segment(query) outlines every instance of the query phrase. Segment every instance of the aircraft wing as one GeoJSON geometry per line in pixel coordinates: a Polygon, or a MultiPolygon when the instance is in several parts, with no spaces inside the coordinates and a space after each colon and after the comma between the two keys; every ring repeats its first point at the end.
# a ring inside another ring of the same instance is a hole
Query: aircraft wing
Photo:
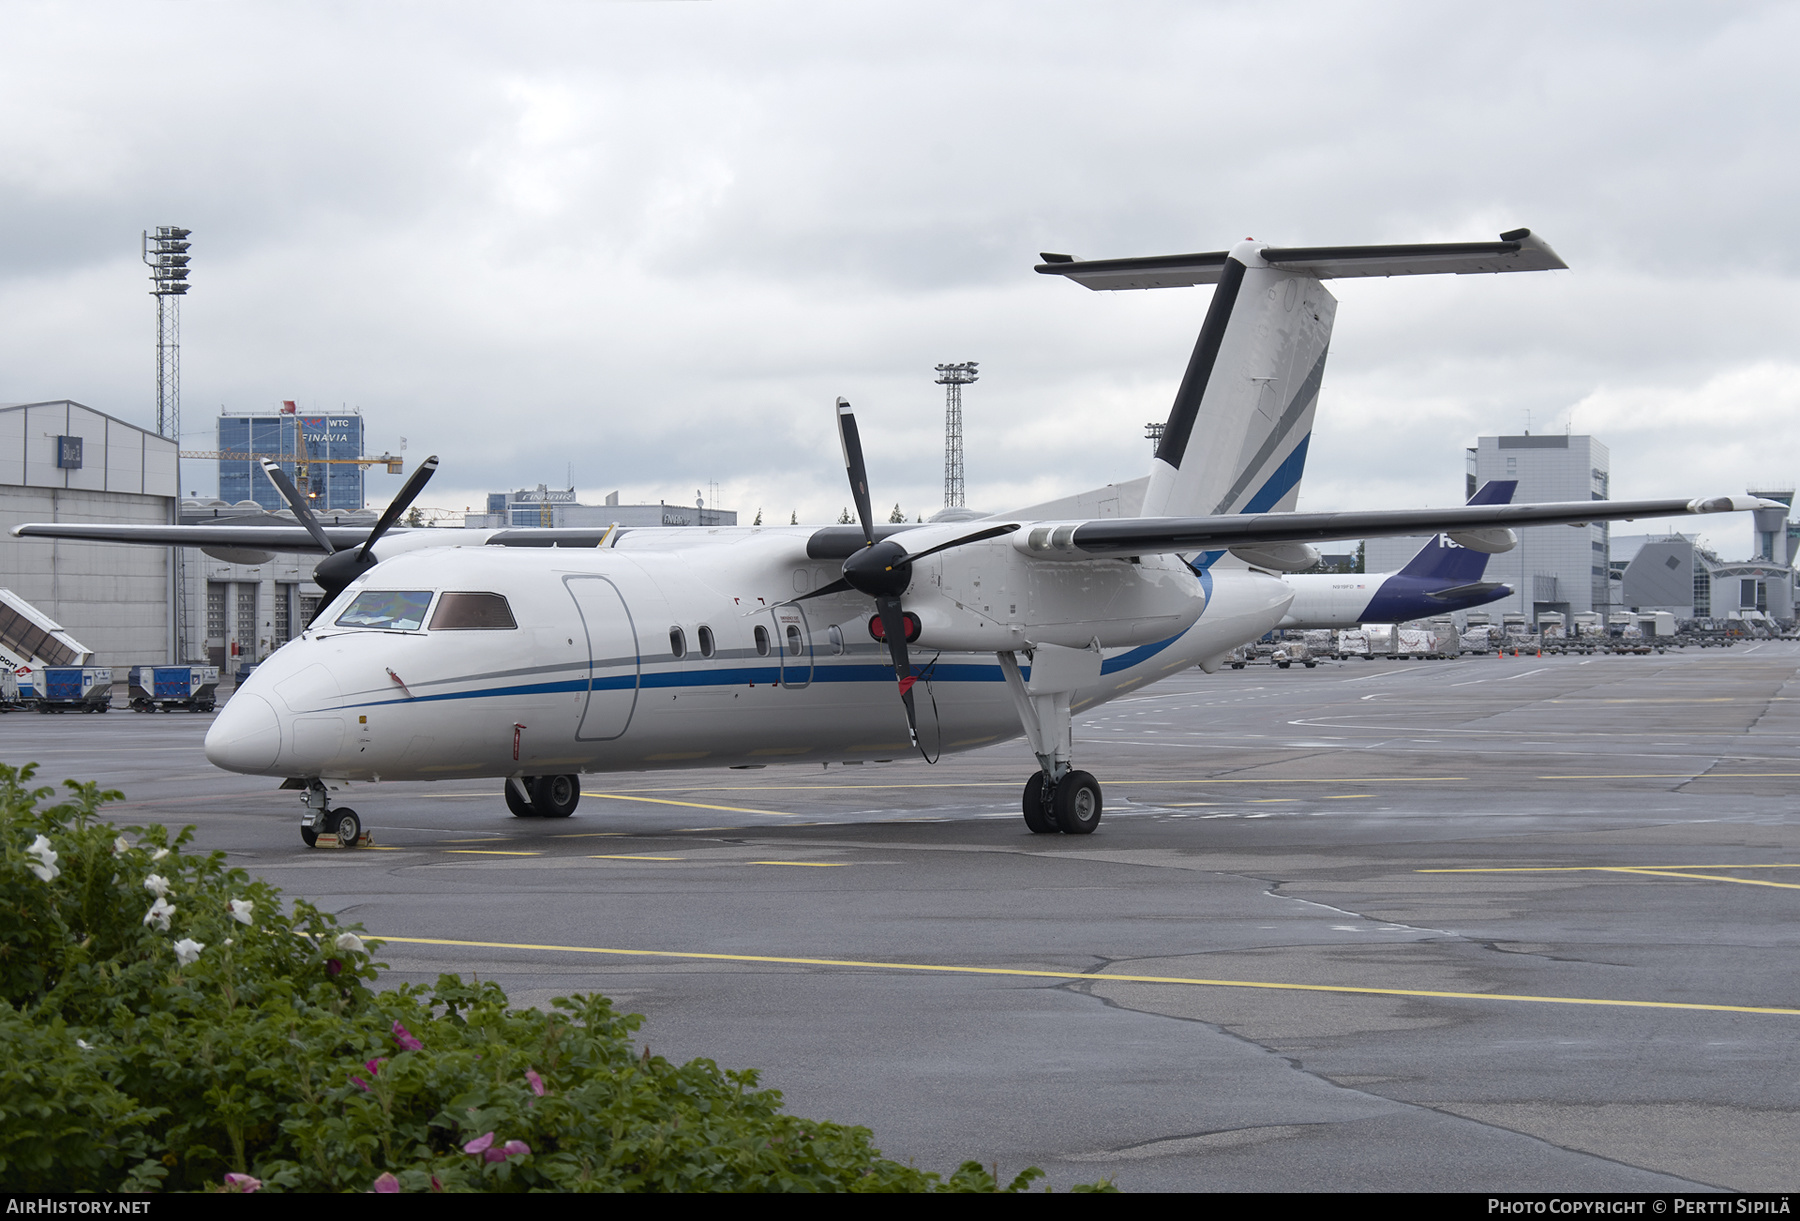
{"type": "MultiPolygon", "coordinates": [[[[136,525],[81,523],[28,523],[13,527],[11,533],[18,537],[167,546],[217,547],[289,553],[324,554],[309,532],[300,526],[270,525],[136,525]]],[[[533,547],[596,547],[613,531],[609,528],[543,528],[472,531],[450,528],[433,531],[448,546],[478,544],[533,547]]],[[[368,536],[368,524],[357,526],[322,526],[325,535],[337,550],[360,546],[368,536]]],[[[388,539],[421,532],[417,529],[398,528],[387,532],[388,539]]]]}
{"type": "Polygon", "coordinates": [[[1096,519],[1072,526],[1029,526],[1020,531],[1024,547],[1033,552],[1080,552],[1090,556],[1116,556],[1152,553],[1193,552],[1251,547],[1261,544],[1310,542],[1378,537],[1502,530],[1506,528],[1743,511],[1776,507],[1776,503],[1748,495],[1713,498],[1539,503],[1374,511],[1244,514],[1186,518],[1096,519]]]}
{"type": "MultiPolygon", "coordinates": [[[[1266,263],[1283,270],[1304,271],[1319,279],[1428,274],[1469,274],[1564,269],[1568,265],[1541,239],[1525,228],[1502,233],[1496,242],[1409,244],[1288,248],[1269,246],[1257,251],[1266,263]]],[[[1230,252],[1216,252],[1083,261],[1067,255],[1043,254],[1044,262],[1034,269],[1041,274],[1060,275],[1096,291],[1177,287],[1217,283],[1230,252]]]]}
{"type": "MultiPolygon", "coordinates": [[[[65,523],[28,523],[15,526],[11,532],[15,537],[122,543],[157,546],[223,547],[282,552],[324,554],[307,530],[297,525],[134,525],[130,524],[65,523]]],[[[369,535],[368,524],[360,526],[323,526],[324,533],[336,549],[360,546],[369,535]]]]}

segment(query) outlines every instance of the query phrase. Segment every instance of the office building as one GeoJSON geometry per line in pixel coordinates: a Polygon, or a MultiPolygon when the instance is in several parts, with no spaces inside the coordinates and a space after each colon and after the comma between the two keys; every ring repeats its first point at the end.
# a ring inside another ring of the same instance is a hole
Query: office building
{"type": "Polygon", "coordinates": [[[242,458],[222,457],[218,460],[218,497],[229,503],[252,501],[268,512],[286,508],[280,493],[259,465],[264,456],[276,459],[290,479],[300,486],[302,465],[304,469],[304,491],[311,497],[316,511],[352,513],[365,507],[365,477],[363,465],[347,460],[364,456],[364,418],[356,411],[327,414],[301,414],[290,401],[277,413],[222,413],[218,421],[218,453],[246,455],[242,458]]]}

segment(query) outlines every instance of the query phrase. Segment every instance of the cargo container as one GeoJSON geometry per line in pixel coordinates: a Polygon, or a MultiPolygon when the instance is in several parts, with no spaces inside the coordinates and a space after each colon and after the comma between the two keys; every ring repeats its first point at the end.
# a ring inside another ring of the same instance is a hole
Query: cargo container
{"type": "Polygon", "coordinates": [[[31,694],[36,707],[42,712],[58,712],[75,709],[87,712],[107,712],[111,706],[112,686],[112,670],[108,667],[78,666],[52,666],[32,669],[30,674],[31,694]]]}
{"type": "Polygon", "coordinates": [[[128,681],[129,705],[134,711],[152,712],[159,708],[170,710],[183,707],[196,712],[210,711],[215,707],[219,670],[211,666],[156,666],[140,665],[131,668],[128,681]]]}

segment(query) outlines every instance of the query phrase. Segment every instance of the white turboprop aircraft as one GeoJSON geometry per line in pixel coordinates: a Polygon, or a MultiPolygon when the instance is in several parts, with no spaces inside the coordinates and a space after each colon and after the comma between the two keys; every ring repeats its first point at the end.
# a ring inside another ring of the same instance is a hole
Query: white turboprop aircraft
{"type": "Polygon", "coordinates": [[[1320,282],[1329,277],[1538,270],[1565,266],[1541,240],[1520,229],[1493,243],[1286,249],[1246,240],[1228,252],[1086,262],[1050,255],[1038,270],[1104,289],[1217,284],[1148,477],[1140,516],[1120,517],[1107,489],[985,520],[898,526],[874,524],[859,432],[849,405],[839,399],[837,421],[860,526],[589,530],[389,531],[437,466],[422,463],[370,533],[321,526],[276,466],[267,466],[302,526],[126,526],[28,523],[13,530],[27,537],[326,553],[314,573],[327,598],[311,625],[259,666],[218,715],[205,740],[208,759],[225,770],[276,777],[303,793],[302,838],[356,844],[363,822],[331,795],[356,782],[496,777],[515,815],[566,817],[578,803],[581,773],[891,759],[916,747],[929,758],[1024,734],[1039,765],[1024,787],[1022,813],[1032,832],[1092,833],[1102,817],[1100,784],[1073,766],[1071,714],[1194,664],[1213,670],[1230,650],[1278,625],[1294,594],[1275,573],[1311,566],[1314,541],[1446,531],[1457,543],[1496,551],[1512,544],[1510,526],[1748,510],[1764,503],[1748,497],[1327,513],[1293,513],[1336,303],[1320,282]]]}

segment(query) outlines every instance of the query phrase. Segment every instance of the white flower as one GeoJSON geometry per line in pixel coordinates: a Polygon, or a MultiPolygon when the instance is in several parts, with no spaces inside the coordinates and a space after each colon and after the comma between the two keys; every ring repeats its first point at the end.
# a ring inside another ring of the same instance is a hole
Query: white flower
{"type": "Polygon", "coordinates": [[[151,856],[152,861],[159,861],[169,854],[169,850],[165,848],[159,848],[151,856]]]}
{"type": "Polygon", "coordinates": [[[364,952],[365,948],[363,941],[353,933],[343,933],[338,936],[334,943],[336,948],[341,951],[354,952],[364,952]]]}
{"type": "Polygon", "coordinates": [[[113,843],[113,851],[114,855],[121,855],[130,850],[131,845],[124,836],[118,836],[113,843]]]}
{"type": "Polygon", "coordinates": [[[147,925],[155,927],[158,931],[167,931],[170,926],[170,920],[176,909],[174,905],[169,904],[165,898],[159,897],[145,915],[143,922],[147,925]]]}
{"type": "Polygon", "coordinates": [[[168,894],[170,887],[169,879],[157,874],[151,874],[145,879],[143,884],[145,888],[160,899],[168,894]]]}
{"type": "Polygon", "coordinates": [[[46,836],[39,834],[26,851],[27,855],[38,857],[39,863],[30,866],[31,870],[44,882],[53,881],[61,872],[55,865],[59,855],[51,848],[51,843],[46,836]]]}
{"type": "Polygon", "coordinates": [[[190,939],[182,939],[174,944],[174,949],[176,953],[179,965],[184,966],[190,965],[200,957],[201,951],[205,948],[204,944],[190,939]]]}
{"type": "Polygon", "coordinates": [[[230,938],[226,938],[222,944],[226,948],[231,948],[234,944],[234,940],[230,938]]]}
{"type": "Polygon", "coordinates": [[[78,1047],[83,1050],[92,1050],[92,1045],[78,1037],[75,1041],[78,1047]]]}
{"type": "Polygon", "coordinates": [[[245,899],[231,899],[228,904],[232,918],[241,924],[248,925],[252,924],[252,916],[253,902],[245,899]]]}

